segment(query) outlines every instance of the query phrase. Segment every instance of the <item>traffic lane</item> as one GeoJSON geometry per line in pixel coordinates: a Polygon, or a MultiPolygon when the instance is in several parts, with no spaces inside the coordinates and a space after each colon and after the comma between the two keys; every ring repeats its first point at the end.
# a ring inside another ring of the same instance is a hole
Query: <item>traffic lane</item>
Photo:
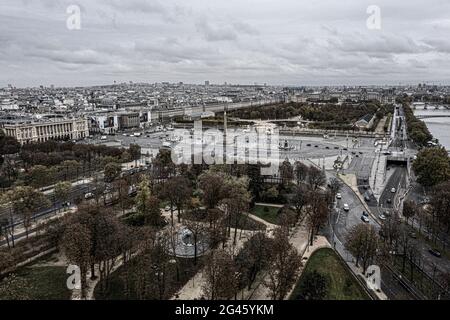
{"type": "MultiPolygon", "coordinates": [[[[450,273],[450,260],[444,254],[440,257],[435,256],[428,251],[435,247],[431,246],[425,241],[419,238],[415,239],[410,238],[410,240],[420,253],[423,260],[423,267],[427,274],[432,275],[434,271],[438,271],[441,273],[450,273]],[[434,269],[436,266],[436,270],[434,269]]],[[[415,229],[408,225],[408,230],[417,234],[417,232],[415,229]]]]}
{"type": "MultiPolygon", "coordinates": [[[[337,199],[337,206],[340,211],[339,217],[336,222],[336,233],[340,241],[345,241],[345,237],[349,230],[356,225],[364,223],[361,218],[363,212],[367,211],[358,196],[354,193],[352,189],[345,184],[344,184],[340,191],[343,199],[337,199]],[[349,205],[349,211],[344,211],[343,207],[345,203],[349,205]]],[[[369,215],[369,224],[373,225],[378,231],[379,225],[369,215]]]]}
{"type": "Polygon", "coordinates": [[[390,170],[395,170],[388,180],[380,198],[379,202],[381,207],[392,209],[394,204],[394,198],[398,190],[397,190],[405,171],[406,170],[401,167],[395,166],[390,168],[392,169],[390,170]],[[395,188],[395,192],[392,192],[392,188],[395,188]],[[388,201],[390,198],[390,204],[388,201]]]}

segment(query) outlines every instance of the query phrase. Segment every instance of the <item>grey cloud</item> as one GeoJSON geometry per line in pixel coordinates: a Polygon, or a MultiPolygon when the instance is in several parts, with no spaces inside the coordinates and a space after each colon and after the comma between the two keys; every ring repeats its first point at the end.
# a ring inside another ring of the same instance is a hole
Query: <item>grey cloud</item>
{"type": "Polygon", "coordinates": [[[369,1],[355,0],[338,1],[332,0],[315,1],[299,0],[218,0],[214,1],[198,0],[103,0],[99,1],[81,0],[2,0],[0,4],[0,87],[11,82],[17,85],[51,83],[67,85],[78,85],[107,82],[112,80],[173,81],[198,82],[207,79],[219,82],[264,82],[278,84],[356,83],[371,83],[408,81],[445,80],[450,82],[450,43],[448,39],[450,2],[438,0],[402,0],[396,1],[378,0],[382,15],[382,30],[370,31],[365,26],[369,1]],[[71,32],[65,26],[66,8],[70,3],[82,6],[82,30],[71,32]]]}

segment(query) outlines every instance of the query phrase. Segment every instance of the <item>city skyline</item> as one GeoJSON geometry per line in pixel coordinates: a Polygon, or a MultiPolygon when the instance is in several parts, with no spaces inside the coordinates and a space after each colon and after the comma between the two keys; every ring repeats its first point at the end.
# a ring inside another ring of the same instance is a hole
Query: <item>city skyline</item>
{"type": "Polygon", "coordinates": [[[400,3],[357,1],[348,1],[344,4],[322,1],[320,5],[299,1],[284,1],[275,3],[268,1],[223,1],[211,6],[205,1],[126,1],[98,1],[94,3],[86,1],[3,1],[1,5],[0,30],[0,86],[34,87],[38,85],[63,87],[101,85],[132,81],[149,83],[164,81],[172,82],[203,83],[206,79],[212,83],[261,84],[292,86],[312,85],[393,85],[432,82],[436,84],[450,84],[446,71],[449,66],[450,41],[447,36],[450,26],[450,20],[446,17],[450,4],[437,0],[426,3],[412,1],[400,3]],[[380,29],[368,29],[367,21],[371,15],[367,10],[374,3],[380,10],[380,29]],[[67,22],[74,12],[67,9],[76,5],[80,10],[80,30],[69,30],[67,22]]]}

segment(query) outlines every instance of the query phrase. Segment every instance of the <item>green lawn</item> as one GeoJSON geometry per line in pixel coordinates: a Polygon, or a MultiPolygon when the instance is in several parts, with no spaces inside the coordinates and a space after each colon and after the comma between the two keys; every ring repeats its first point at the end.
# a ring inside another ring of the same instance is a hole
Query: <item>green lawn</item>
{"type": "Polygon", "coordinates": [[[278,224],[278,213],[280,209],[279,207],[275,207],[267,206],[256,205],[251,211],[251,213],[268,222],[274,224],[278,224]]]}
{"type": "MultiPolygon", "coordinates": [[[[71,296],[71,292],[66,285],[68,274],[66,274],[66,268],[61,266],[29,266],[21,269],[15,273],[17,279],[23,280],[25,284],[25,288],[13,288],[13,290],[19,292],[24,298],[34,300],[69,300],[71,296]]],[[[5,297],[0,296],[0,300],[4,299],[5,297]]]]}
{"type": "Polygon", "coordinates": [[[347,268],[332,249],[328,248],[316,250],[309,259],[301,276],[290,298],[292,300],[299,300],[301,292],[299,292],[299,288],[306,274],[315,270],[326,277],[328,281],[328,291],[325,300],[368,300],[370,299],[361,287],[357,280],[352,276],[347,268]]]}

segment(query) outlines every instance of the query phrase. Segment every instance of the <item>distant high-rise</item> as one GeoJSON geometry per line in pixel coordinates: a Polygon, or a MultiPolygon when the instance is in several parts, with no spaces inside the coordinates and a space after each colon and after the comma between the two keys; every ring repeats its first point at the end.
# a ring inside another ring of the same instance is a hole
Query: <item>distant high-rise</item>
{"type": "Polygon", "coordinates": [[[205,86],[209,86],[210,85],[210,81],[205,81],[205,86]]]}

